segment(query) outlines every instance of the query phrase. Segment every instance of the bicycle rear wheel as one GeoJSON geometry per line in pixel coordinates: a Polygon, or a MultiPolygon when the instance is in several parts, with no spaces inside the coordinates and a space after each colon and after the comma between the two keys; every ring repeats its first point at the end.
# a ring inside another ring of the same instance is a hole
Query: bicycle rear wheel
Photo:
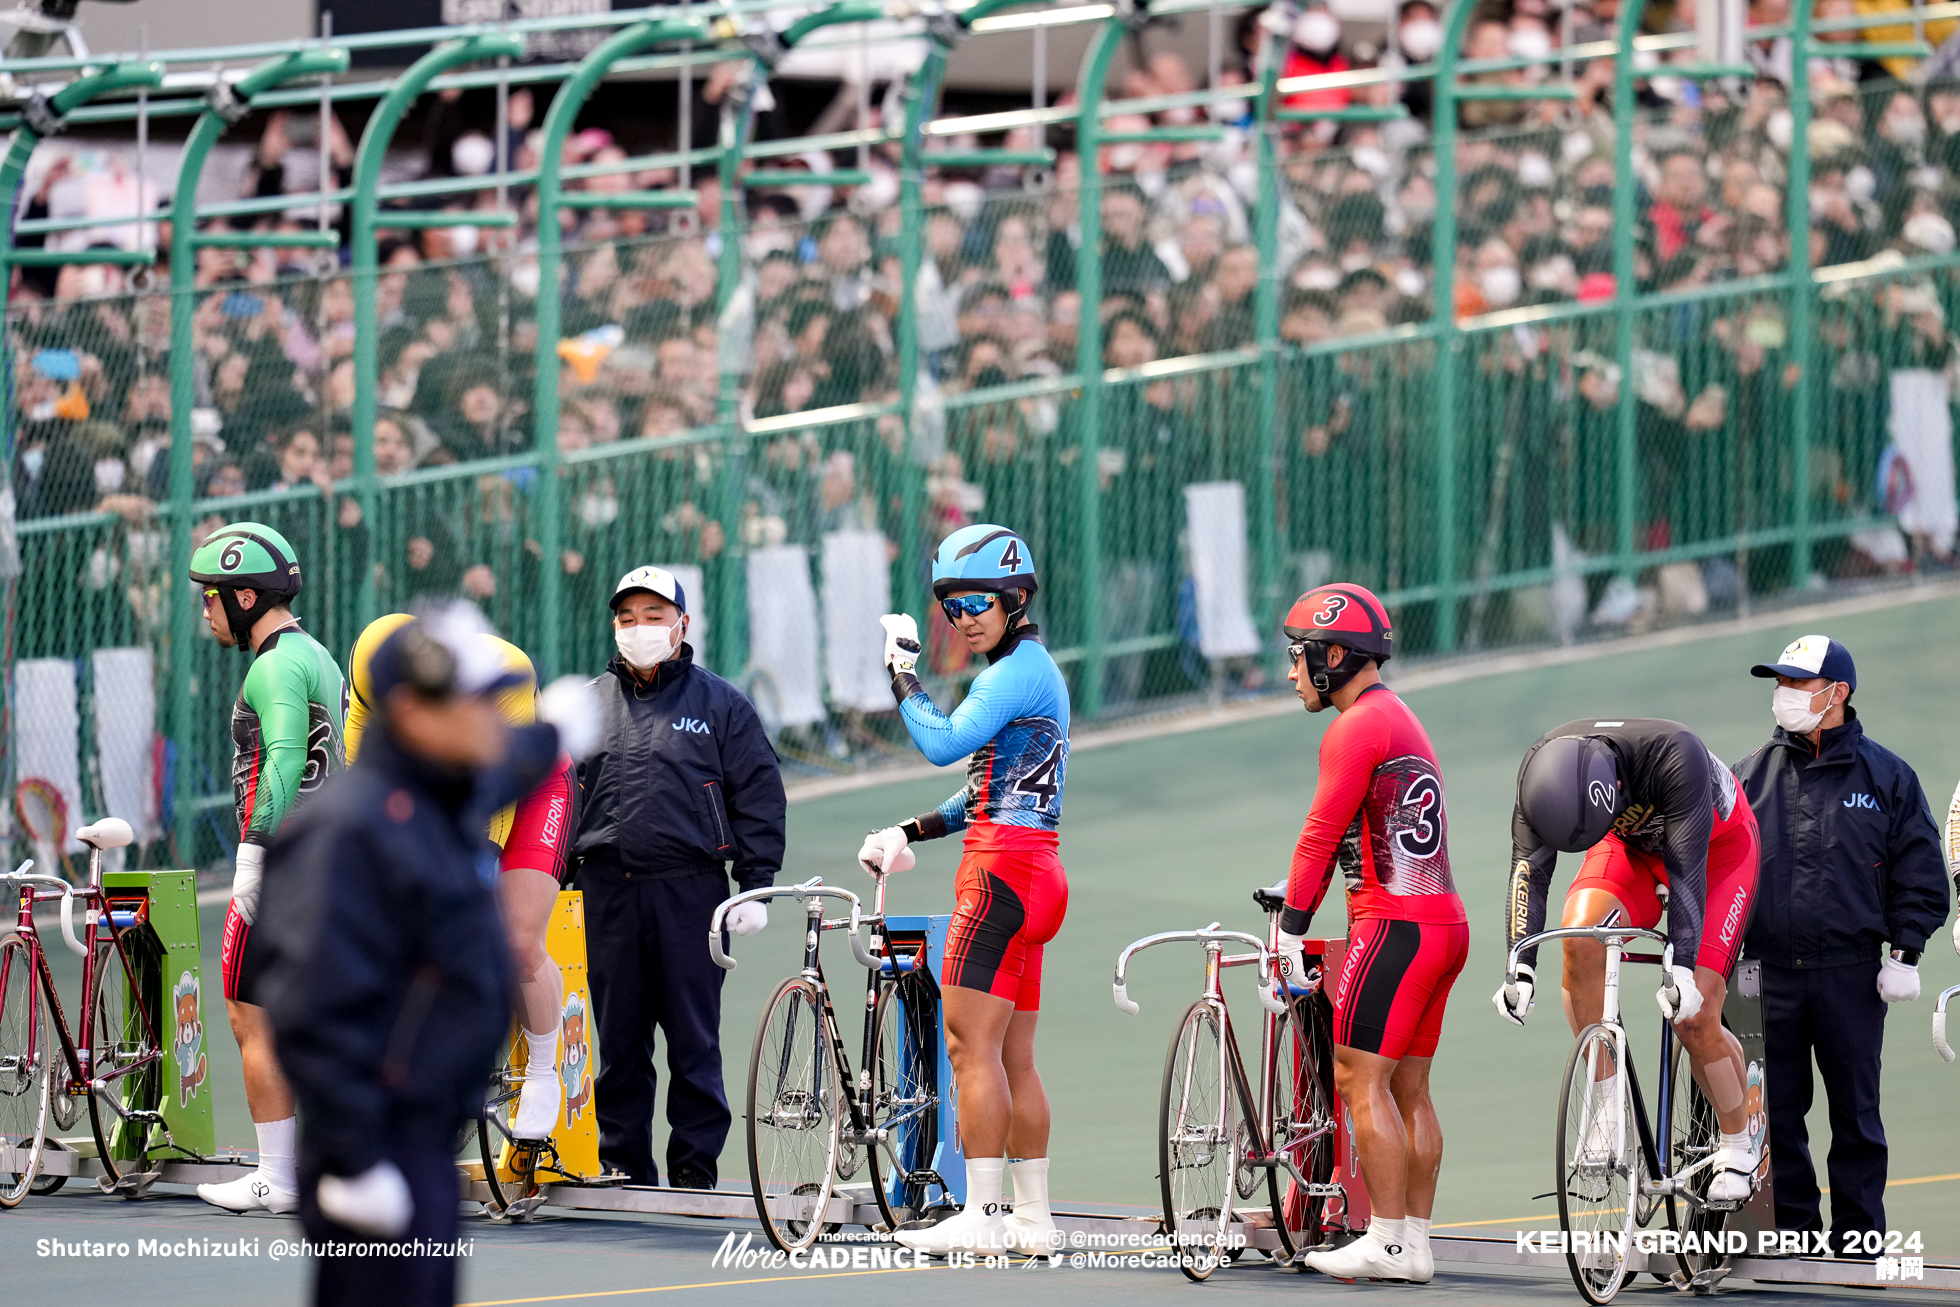
{"type": "Polygon", "coordinates": [[[1182,1270],[1193,1281],[1205,1281],[1221,1262],[1230,1221],[1239,1142],[1227,1054],[1218,1012],[1203,998],[1186,1010],[1166,1058],[1160,1112],[1160,1171],[1165,1225],[1182,1270]]]}
{"type": "Polygon", "coordinates": [[[1600,1078],[1622,1070],[1613,1031],[1597,1023],[1580,1032],[1564,1076],[1555,1154],[1560,1223],[1567,1240],[1566,1258],[1574,1283],[1587,1302],[1597,1305],[1611,1302],[1625,1282],[1643,1164],[1635,1124],[1631,1086],[1625,1073],[1612,1077],[1610,1094],[1599,1087],[1600,1078]]]}
{"type": "Polygon", "coordinates": [[[870,1175],[880,1212],[889,1230],[923,1216],[928,1186],[909,1177],[930,1164],[937,1105],[933,1086],[937,1062],[924,1012],[915,1010],[929,997],[916,981],[902,980],[881,990],[873,1014],[875,1034],[871,1092],[865,1111],[874,1129],[888,1132],[887,1142],[869,1144],[870,1175]]]}
{"type": "Polygon", "coordinates": [[[822,1215],[830,1197],[840,1142],[840,1089],[823,1023],[822,999],[815,986],[797,976],[782,983],[763,1010],[752,1049],[748,1078],[747,1126],[750,1173],[759,1217],[770,1243],[786,1252],[810,1246],[824,1229],[822,1215]]]}
{"type": "Polygon", "coordinates": [[[523,1178],[500,1179],[498,1168],[506,1142],[510,1138],[509,1125],[515,1113],[522,1077],[510,1064],[515,1040],[514,1035],[492,1074],[485,1102],[475,1125],[474,1135],[488,1193],[488,1207],[495,1212],[505,1211],[513,1200],[528,1196],[535,1186],[526,1184],[523,1178]]]}
{"type": "Polygon", "coordinates": [[[29,948],[17,934],[0,937],[0,1207],[12,1207],[21,1202],[35,1184],[43,1153],[50,1110],[50,1085],[53,1056],[48,1022],[29,948]]]}
{"type": "MultiPolygon", "coordinates": [[[[1330,1183],[1335,1165],[1335,1117],[1327,1079],[1332,1038],[1326,1016],[1315,996],[1295,1000],[1277,1025],[1268,1101],[1273,1105],[1269,1133],[1275,1157],[1292,1161],[1312,1184],[1330,1183]]],[[[1272,1173],[1275,1225],[1284,1259],[1321,1241],[1327,1199],[1309,1195],[1289,1173],[1277,1166],[1272,1173]]]]}
{"type": "Polygon", "coordinates": [[[155,1026],[138,981],[124,951],[110,939],[99,939],[88,1001],[91,1019],[89,1108],[91,1124],[106,1181],[113,1183],[126,1174],[137,1174],[147,1169],[149,1152],[155,1144],[157,1110],[160,1106],[161,1054],[154,1034],[155,1026]]]}

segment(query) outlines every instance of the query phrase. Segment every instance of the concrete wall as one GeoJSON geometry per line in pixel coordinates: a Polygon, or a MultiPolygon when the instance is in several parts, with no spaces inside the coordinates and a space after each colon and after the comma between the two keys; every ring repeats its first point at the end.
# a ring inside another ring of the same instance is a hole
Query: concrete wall
{"type": "Polygon", "coordinates": [[[318,32],[314,0],[136,0],[132,3],[99,3],[83,0],[76,17],[92,53],[137,51],[142,27],[146,25],[149,49],[194,48],[227,44],[296,39],[311,36],[318,32]]]}

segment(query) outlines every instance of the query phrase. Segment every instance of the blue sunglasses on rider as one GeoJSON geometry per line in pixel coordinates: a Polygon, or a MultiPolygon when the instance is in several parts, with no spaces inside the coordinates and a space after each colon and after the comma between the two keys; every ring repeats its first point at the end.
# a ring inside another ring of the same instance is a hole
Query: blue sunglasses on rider
{"type": "Polygon", "coordinates": [[[957,622],[962,616],[976,617],[989,610],[998,600],[998,595],[989,593],[978,593],[940,600],[940,605],[949,622],[957,622]]]}

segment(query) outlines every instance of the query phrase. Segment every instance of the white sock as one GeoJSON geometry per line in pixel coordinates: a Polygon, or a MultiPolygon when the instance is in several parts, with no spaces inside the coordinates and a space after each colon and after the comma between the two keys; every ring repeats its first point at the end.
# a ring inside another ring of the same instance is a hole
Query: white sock
{"type": "Polygon", "coordinates": [[[523,1031],[528,1050],[525,1080],[551,1080],[557,1077],[558,1033],[555,1029],[543,1034],[532,1033],[528,1028],[523,1031]]]}
{"type": "Polygon", "coordinates": [[[1049,1158],[1041,1157],[1014,1161],[1008,1166],[1013,1182],[1015,1216],[1027,1220],[1051,1219],[1048,1185],[1049,1158]]]}
{"type": "Polygon", "coordinates": [[[1404,1224],[1413,1245],[1420,1247],[1426,1246],[1429,1241],[1432,1218],[1419,1218],[1411,1216],[1405,1218],[1404,1224]]]}
{"type": "Polygon", "coordinates": [[[1390,1219],[1378,1216],[1372,1216],[1370,1222],[1368,1233],[1374,1236],[1383,1247],[1396,1246],[1402,1250],[1402,1255],[1406,1255],[1408,1246],[1408,1236],[1405,1219],[1390,1219]]]}
{"type": "Polygon", "coordinates": [[[285,1193],[297,1192],[295,1149],[296,1117],[290,1116],[280,1120],[254,1123],[259,1149],[258,1168],[269,1184],[285,1193]]]}
{"type": "Polygon", "coordinates": [[[1720,1132],[1720,1147],[1730,1148],[1745,1152],[1749,1151],[1751,1144],[1750,1133],[1746,1132],[1731,1134],[1727,1132],[1720,1132]]]}
{"type": "Polygon", "coordinates": [[[1005,1159],[1001,1157],[988,1158],[969,1158],[966,1163],[966,1195],[963,1213],[975,1216],[999,1216],[1005,1171],[1005,1159]]]}

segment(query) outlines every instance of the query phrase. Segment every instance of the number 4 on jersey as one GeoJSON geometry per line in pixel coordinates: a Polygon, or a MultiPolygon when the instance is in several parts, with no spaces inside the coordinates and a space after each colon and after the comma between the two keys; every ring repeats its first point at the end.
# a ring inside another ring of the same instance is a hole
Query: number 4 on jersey
{"type": "Polygon", "coordinates": [[[1064,744],[1058,742],[1042,760],[1026,774],[1016,781],[1012,788],[1015,792],[1035,795],[1045,804],[1053,801],[1060,789],[1059,774],[1064,744]]]}

